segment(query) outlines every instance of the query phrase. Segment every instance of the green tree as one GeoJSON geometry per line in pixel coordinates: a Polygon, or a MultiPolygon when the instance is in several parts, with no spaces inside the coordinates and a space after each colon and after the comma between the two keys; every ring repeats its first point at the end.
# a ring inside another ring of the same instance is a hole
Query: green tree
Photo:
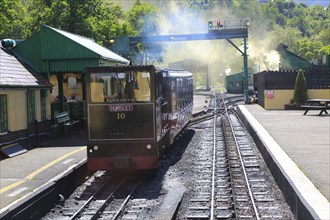
{"type": "Polygon", "coordinates": [[[158,10],[156,6],[156,5],[144,3],[140,2],[140,0],[136,0],[133,6],[126,14],[126,22],[133,28],[129,29],[132,31],[131,35],[135,36],[136,35],[151,35],[157,33],[157,14],[158,10]]]}
{"type": "Polygon", "coordinates": [[[330,44],[321,48],[321,53],[324,55],[330,55],[330,44]]]}
{"type": "Polygon", "coordinates": [[[329,19],[329,15],[325,9],[320,5],[316,5],[306,9],[306,15],[307,15],[304,19],[306,20],[308,32],[309,32],[311,37],[315,40],[317,40],[317,36],[321,33],[320,32],[326,28],[328,29],[330,28],[327,28],[330,21],[329,19]]]}
{"type": "Polygon", "coordinates": [[[42,24],[46,24],[57,28],[64,29],[63,24],[65,23],[64,18],[68,17],[68,9],[67,11],[68,6],[67,2],[64,0],[55,1],[55,2],[40,0],[31,0],[27,5],[27,9],[29,12],[29,23],[28,27],[31,33],[36,32],[40,28],[42,24]]]}
{"type": "MultiPolygon", "coordinates": [[[[188,7],[188,8],[195,11],[206,10],[211,8],[212,7],[212,3],[207,0],[189,0],[187,1],[188,7]]],[[[225,2],[221,2],[219,3],[223,3],[225,2]]]]}
{"type": "Polygon", "coordinates": [[[273,45],[276,46],[280,44],[280,43],[284,43],[286,45],[290,48],[292,48],[298,40],[302,40],[303,39],[301,35],[301,33],[298,28],[288,27],[284,27],[284,28],[278,25],[275,25],[273,31],[268,32],[268,34],[267,38],[271,39],[271,42],[273,42],[273,45]]]}
{"type": "Polygon", "coordinates": [[[90,28],[90,24],[91,23],[87,22],[90,17],[98,16],[100,14],[102,6],[102,0],[67,0],[69,12],[67,15],[68,15],[65,20],[65,24],[67,25],[65,29],[70,32],[80,34],[85,36],[92,37],[93,35],[90,28]]]}
{"type": "Polygon", "coordinates": [[[299,55],[307,59],[311,60],[320,59],[324,54],[321,53],[321,49],[323,46],[322,42],[317,41],[313,41],[305,39],[304,39],[296,42],[293,46],[294,51],[299,55]]]}
{"type": "Polygon", "coordinates": [[[294,101],[297,105],[301,105],[301,104],[305,103],[308,98],[307,91],[307,85],[306,80],[304,76],[303,70],[301,69],[299,69],[297,75],[295,84],[294,89],[294,95],[293,99],[294,101]]]}
{"type": "MultiPolygon", "coordinates": [[[[134,3],[132,8],[127,12],[125,17],[125,21],[123,25],[127,31],[127,36],[151,36],[158,33],[157,22],[158,16],[157,18],[158,9],[156,5],[144,3],[140,2],[140,0],[136,0],[134,3]]],[[[162,58],[161,54],[163,50],[161,46],[155,44],[151,46],[149,45],[144,45],[140,43],[134,46],[135,50],[130,56],[131,59],[136,60],[136,62],[141,63],[142,59],[141,58],[143,55],[148,61],[148,63],[161,62],[162,58]]]]}
{"type": "Polygon", "coordinates": [[[22,5],[20,0],[1,0],[0,3],[0,39],[7,38],[20,39],[26,37],[29,33],[29,31],[25,28],[28,21],[27,20],[27,13],[26,8],[22,5]]]}
{"type": "Polygon", "coordinates": [[[30,30],[34,32],[39,29],[42,24],[45,24],[68,31],[69,32],[78,34],[89,37],[93,36],[92,30],[88,21],[91,17],[99,15],[102,7],[102,0],[58,0],[59,1],[32,0],[28,6],[28,9],[30,13],[30,30]]]}
{"type": "Polygon", "coordinates": [[[330,28],[326,28],[322,29],[319,33],[320,34],[315,35],[312,37],[313,39],[321,42],[325,45],[326,45],[330,44],[330,28]]]}
{"type": "Polygon", "coordinates": [[[124,13],[122,9],[118,4],[111,2],[107,2],[100,8],[100,12],[96,16],[92,16],[87,19],[88,26],[90,26],[92,34],[92,38],[99,43],[109,47],[109,41],[118,37],[123,36],[127,36],[130,31],[127,30],[127,26],[124,26],[121,21],[124,19],[124,13]]]}

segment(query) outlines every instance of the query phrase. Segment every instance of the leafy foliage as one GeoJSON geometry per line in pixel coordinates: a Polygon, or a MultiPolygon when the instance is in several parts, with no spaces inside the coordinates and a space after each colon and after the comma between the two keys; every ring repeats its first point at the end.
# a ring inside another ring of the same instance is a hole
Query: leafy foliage
{"type": "Polygon", "coordinates": [[[29,21],[25,18],[27,17],[27,12],[25,7],[21,4],[20,0],[1,0],[0,3],[0,39],[7,38],[19,38],[17,39],[23,38],[30,34],[29,30],[25,28],[25,26],[28,22],[29,21]]]}
{"type": "Polygon", "coordinates": [[[292,1],[278,0],[270,1],[262,6],[264,14],[269,14],[269,24],[270,34],[275,42],[287,44],[294,52],[307,59],[320,59],[325,54],[323,50],[321,50],[322,47],[330,44],[330,32],[328,25],[330,22],[330,3],[326,9],[319,5],[308,7],[304,4],[301,3],[297,4],[292,1]]]}
{"type": "Polygon", "coordinates": [[[297,54],[302,56],[309,60],[313,60],[317,59],[321,57],[325,54],[324,51],[320,50],[324,47],[323,46],[322,42],[318,41],[313,41],[304,39],[298,41],[293,45],[293,49],[297,52],[297,54]]]}
{"type": "Polygon", "coordinates": [[[300,68],[297,74],[296,80],[294,88],[294,95],[293,99],[295,103],[299,105],[305,103],[308,98],[307,91],[307,85],[306,80],[304,76],[302,68],[301,70],[300,68]]]}
{"type": "Polygon", "coordinates": [[[71,32],[89,37],[93,36],[92,30],[88,21],[93,17],[96,17],[101,14],[102,0],[61,0],[55,1],[47,0],[49,1],[39,0],[32,0],[28,6],[31,16],[30,26],[30,30],[33,32],[39,29],[42,24],[45,24],[71,32]]]}
{"type": "Polygon", "coordinates": [[[141,3],[140,0],[136,0],[132,8],[128,11],[126,15],[126,19],[127,23],[131,26],[130,31],[131,29],[131,35],[145,35],[149,34],[151,35],[156,33],[157,13],[157,9],[155,5],[153,5],[145,3],[141,3]]]}
{"type": "MultiPolygon", "coordinates": [[[[44,24],[95,39],[99,43],[106,44],[110,39],[123,36],[150,35],[160,33],[157,25],[159,12],[166,13],[168,11],[161,11],[165,4],[169,5],[173,3],[161,0],[156,0],[151,3],[138,0],[125,12],[122,8],[123,2],[118,0],[6,0],[0,0],[0,38],[12,38],[16,39],[29,37],[32,33],[36,31],[44,24]]],[[[214,14],[223,18],[215,10],[228,11],[229,16],[239,18],[248,18],[252,23],[250,37],[256,36],[260,39],[269,38],[275,46],[280,43],[288,45],[294,52],[307,59],[320,59],[325,54],[329,54],[330,36],[329,24],[330,20],[330,4],[326,9],[319,5],[310,7],[301,3],[296,3],[290,0],[273,0],[263,4],[259,1],[243,0],[239,1],[233,0],[181,0],[174,3],[199,17],[214,14]]],[[[142,45],[137,45],[140,50],[149,49],[151,52],[151,48],[143,48],[142,45]]],[[[162,52],[161,48],[156,48],[152,53],[162,52]]]]}
{"type": "Polygon", "coordinates": [[[128,35],[129,31],[127,30],[126,26],[122,25],[120,21],[124,18],[124,13],[121,7],[117,4],[111,2],[104,5],[99,10],[99,14],[94,16],[90,16],[87,20],[88,25],[91,29],[91,37],[101,44],[108,46],[109,41],[115,38],[115,37],[128,35]]]}

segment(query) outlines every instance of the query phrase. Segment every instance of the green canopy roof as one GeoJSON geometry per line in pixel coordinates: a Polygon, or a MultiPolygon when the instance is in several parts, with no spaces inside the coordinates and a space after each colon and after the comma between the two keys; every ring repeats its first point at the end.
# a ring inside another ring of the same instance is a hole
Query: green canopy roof
{"type": "Polygon", "coordinates": [[[103,47],[96,43],[91,39],[64,31],[45,25],[43,25],[40,30],[11,49],[12,53],[19,57],[36,71],[40,73],[82,72],[85,67],[90,66],[128,65],[129,61],[126,59],[103,47]]]}

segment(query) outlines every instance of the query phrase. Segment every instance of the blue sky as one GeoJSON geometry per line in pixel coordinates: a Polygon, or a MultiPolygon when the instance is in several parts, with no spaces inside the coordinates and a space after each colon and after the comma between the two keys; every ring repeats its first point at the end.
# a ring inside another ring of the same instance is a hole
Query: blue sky
{"type": "Polygon", "coordinates": [[[295,2],[303,3],[309,6],[312,6],[318,4],[324,6],[324,7],[329,5],[330,1],[330,0],[295,0],[295,2]]]}

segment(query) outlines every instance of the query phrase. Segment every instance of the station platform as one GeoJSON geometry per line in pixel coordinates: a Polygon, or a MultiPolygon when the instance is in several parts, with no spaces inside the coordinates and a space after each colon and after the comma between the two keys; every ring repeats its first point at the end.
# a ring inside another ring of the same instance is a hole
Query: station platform
{"type": "Polygon", "coordinates": [[[35,197],[42,194],[50,188],[54,187],[64,177],[70,175],[70,173],[86,164],[86,151],[87,129],[75,133],[72,137],[67,136],[54,138],[50,138],[46,141],[40,144],[40,146],[17,156],[10,158],[2,159],[0,162],[0,219],[7,218],[8,214],[14,210],[18,210],[21,205],[27,203],[35,197]]]}
{"type": "Polygon", "coordinates": [[[287,199],[289,204],[293,210],[297,219],[320,219],[325,220],[330,219],[330,179],[329,175],[330,169],[330,114],[326,115],[318,116],[319,111],[311,111],[308,115],[304,115],[304,110],[265,110],[259,104],[243,105],[238,105],[237,110],[242,120],[246,126],[257,145],[273,175],[287,199]]]}

